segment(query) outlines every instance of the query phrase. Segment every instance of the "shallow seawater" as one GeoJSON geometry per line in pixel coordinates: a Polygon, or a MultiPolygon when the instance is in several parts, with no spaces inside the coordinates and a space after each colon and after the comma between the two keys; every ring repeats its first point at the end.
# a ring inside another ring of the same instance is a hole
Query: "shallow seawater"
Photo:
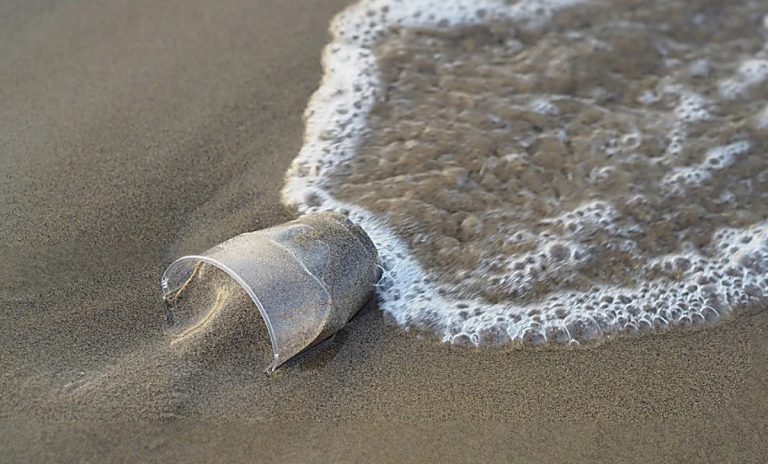
{"type": "Polygon", "coordinates": [[[741,308],[765,305],[768,287],[768,3],[762,1],[664,0],[589,2],[540,0],[513,2],[361,2],[340,15],[334,26],[335,38],[325,56],[326,79],[308,107],[306,144],[289,173],[284,198],[302,211],[343,210],[362,223],[379,247],[385,272],[379,291],[382,307],[404,326],[434,330],[448,342],[497,345],[512,342],[583,342],[617,332],[631,333],[705,324],[741,308]]]}

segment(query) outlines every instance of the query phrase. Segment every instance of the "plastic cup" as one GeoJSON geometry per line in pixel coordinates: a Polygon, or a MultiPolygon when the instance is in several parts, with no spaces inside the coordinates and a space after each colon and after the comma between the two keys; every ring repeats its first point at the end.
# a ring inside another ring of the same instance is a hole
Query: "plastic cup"
{"type": "Polygon", "coordinates": [[[221,243],[201,254],[184,256],[173,262],[164,272],[161,284],[164,297],[171,305],[195,276],[197,267],[207,263],[224,271],[243,287],[257,307],[267,327],[274,357],[266,372],[272,372],[289,359],[340,330],[370,298],[379,276],[378,255],[376,248],[364,231],[341,214],[331,213],[319,213],[304,216],[294,221],[259,231],[242,234],[221,243]]]}

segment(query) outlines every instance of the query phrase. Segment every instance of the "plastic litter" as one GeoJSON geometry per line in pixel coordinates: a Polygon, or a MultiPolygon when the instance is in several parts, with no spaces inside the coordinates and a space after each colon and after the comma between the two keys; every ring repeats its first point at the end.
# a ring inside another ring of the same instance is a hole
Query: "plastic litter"
{"type": "Polygon", "coordinates": [[[171,305],[195,276],[197,268],[206,263],[222,269],[244,288],[257,307],[268,329],[274,359],[266,372],[272,372],[289,359],[340,330],[370,298],[379,276],[378,255],[376,248],[364,231],[341,214],[331,213],[319,213],[304,216],[294,221],[259,231],[238,235],[198,255],[183,256],[172,263],[164,272],[161,283],[164,297],[171,305]]]}

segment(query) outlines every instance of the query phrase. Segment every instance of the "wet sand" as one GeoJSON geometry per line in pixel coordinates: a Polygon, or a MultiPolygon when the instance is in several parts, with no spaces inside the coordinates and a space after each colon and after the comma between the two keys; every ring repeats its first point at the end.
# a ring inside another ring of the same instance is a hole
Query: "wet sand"
{"type": "Polygon", "coordinates": [[[365,309],[342,333],[268,377],[254,352],[260,345],[233,332],[207,351],[170,350],[158,280],[164,268],[177,255],[200,250],[236,234],[286,221],[291,215],[278,203],[283,174],[302,143],[302,113],[321,76],[319,59],[330,17],[345,6],[345,1],[296,2],[228,0],[217,2],[143,1],[58,3],[45,1],[4,4],[0,20],[0,208],[0,451],[7,462],[129,462],[190,461],[269,462],[483,460],[514,462],[765,462],[768,451],[768,313],[756,311],[708,330],[614,339],[588,349],[476,350],[445,346],[389,326],[374,305],[365,309]]]}

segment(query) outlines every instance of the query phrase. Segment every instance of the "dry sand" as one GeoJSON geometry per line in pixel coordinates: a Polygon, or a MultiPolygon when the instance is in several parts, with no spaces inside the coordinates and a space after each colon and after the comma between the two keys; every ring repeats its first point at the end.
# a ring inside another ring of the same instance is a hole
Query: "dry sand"
{"type": "MultiPolygon", "coordinates": [[[[301,144],[303,108],[320,78],[319,58],[330,17],[344,6],[345,0],[293,1],[205,0],[41,2],[8,1],[0,5],[0,232],[0,462],[192,462],[445,461],[765,462],[768,455],[768,312],[744,315],[709,330],[613,340],[590,349],[476,350],[447,347],[388,326],[375,306],[366,308],[342,333],[267,378],[252,351],[259,346],[242,334],[231,334],[205,350],[169,349],[158,279],[166,265],[179,254],[199,250],[235,234],[281,222],[290,217],[277,200],[283,173],[301,144]]],[[[228,304],[244,309],[246,302],[238,294],[228,304]]]]}

